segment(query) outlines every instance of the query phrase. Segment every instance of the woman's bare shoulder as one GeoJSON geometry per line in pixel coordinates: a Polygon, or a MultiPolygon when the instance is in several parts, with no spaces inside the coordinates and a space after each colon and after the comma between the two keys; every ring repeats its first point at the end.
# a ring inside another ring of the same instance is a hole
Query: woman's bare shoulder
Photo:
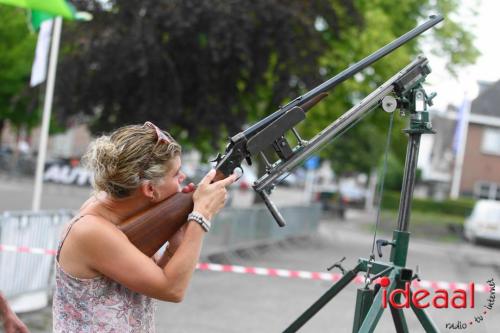
{"type": "Polygon", "coordinates": [[[62,246],[59,258],[59,263],[65,271],[74,276],[81,278],[92,278],[98,276],[99,272],[93,268],[93,262],[103,256],[103,252],[109,252],[109,248],[105,247],[114,244],[110,247],[116,251],[120,251],[127,240],[123,238],[124,234],[119,231],[111,222],[100,216],[87,214],[76,218],[79,219],[72,223],[62,246]]]}
{"type": "Polygon", "coordinates": [[[82,216],[71,228],[71,237],[74,242],[83,242],[85,246],[90,243],[95,243],[98,241],[105,241],[111,238],[116,239],[127,239],[125,235],[111,222],[103,217],[98,215],[87,214],[82,216]]]}

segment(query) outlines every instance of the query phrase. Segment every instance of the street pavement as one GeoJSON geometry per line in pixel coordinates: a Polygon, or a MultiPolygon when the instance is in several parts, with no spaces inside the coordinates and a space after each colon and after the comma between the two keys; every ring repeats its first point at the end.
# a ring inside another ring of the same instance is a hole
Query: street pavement
{"type": "MultiPolygon", "coordinates": [[[[206,271],[196,271],[185,299],[181,304],[157,302],[157,332],[281,332],[319,297],[331,287],[332,282],[324,281],[206,271]]],[[[324,272],[333,263],[345,256],[344,268],[352,268],[360,257],[367,258],[371,252],[373,235],[366,225],[374,223],[374,215],[358,211],[348,211],[346,221],[341,221],[325,215],[316,234],[302,238],[202,259],[232,265],[324,272]]],[[[463,242],[443,243],[425,239],[411,239],[408,257],[408,267],[414,269],[418,264],[422,280],[454,282],[474,282],[482,285],[491,278],[500,282],[500,258],[498,248],[472,245],[463,242]]],[[[350,284],[302,328],[299,332],[351,332],[357,290],[361,286],[350,284]]],[[[30,209],[30,180],[0,179],[0,211],[10,209],[30,209]]],[[[475,292],[475,309],[430,309],[428,312],[442,332],[458,330],[445,329],[447,323],[468,323],[481,313],[489,295],[485,293],[475,292]]],[[[89,193],[89,189],[85,189],[51,184],[45,187],[42,208],[76,208],[89,193]]],[[[500,304],[494,304],[492,311],[488,311],[481,322],[457,331],[499,333],[500,321],[500,304]]],[[[50,308],[34,313],[22,315],[22,319],[27,322],[33,332],[50,332],[51,323],[50,308]]],[[[381,318],[375,332],[395,332],[390,314],[387,310],[381,318]]],[[[424,332],[412,312],[407,311],[407,322],[411,332],[424,332]]],[[[287,196],[299,198],[301,191],[288,190],[281,193],[277,202],[292,202],[287,196]]],[[[390,249],[386,246],[382,260],[387,260],[390,249]]],[[[390,239],[390,235],[379,234],[379,238],[390,239]]]]}

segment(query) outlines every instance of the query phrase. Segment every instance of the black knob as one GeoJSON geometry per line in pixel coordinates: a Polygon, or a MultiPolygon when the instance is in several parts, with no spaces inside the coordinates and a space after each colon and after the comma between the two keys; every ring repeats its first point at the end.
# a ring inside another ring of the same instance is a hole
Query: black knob
{"type": "Polygon", "coordinates": [[[395,243],[384,240],[380,239],[376,241],[377,251],[380,258],[383,256],[382,251],[382,247],[388,245],[395,246],[395,243]]]}

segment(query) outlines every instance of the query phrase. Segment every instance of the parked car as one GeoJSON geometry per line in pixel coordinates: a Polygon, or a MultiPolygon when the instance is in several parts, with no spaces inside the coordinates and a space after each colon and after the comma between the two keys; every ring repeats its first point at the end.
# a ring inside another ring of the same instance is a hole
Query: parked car
{"type": "Polygon", "coordinates": [[[466,221],[464,225],[464,234],[466,239],[474,243],[481,241],[492,241],[500,244],[500,201],[490,200],[478,200],[475,204],[471,215],[466,221]]]}
{"type": "Polygon", "coordinates": [[[342,198],[337,186],[333,185],[317,185],[314,190],[315,194],[313,200],[320,203],[323,211],[331,213],[337,216],[341,219],[345,219],[345,212],[347,207],[342,198]]]}
{"type": "Polygon", "coordinates": [[[366,194],[367,190],[360,186],[350,183],[340,184],[340,193],[342,202],[347,206],[353,208],[364,208],[366,199],[366,194]]]}

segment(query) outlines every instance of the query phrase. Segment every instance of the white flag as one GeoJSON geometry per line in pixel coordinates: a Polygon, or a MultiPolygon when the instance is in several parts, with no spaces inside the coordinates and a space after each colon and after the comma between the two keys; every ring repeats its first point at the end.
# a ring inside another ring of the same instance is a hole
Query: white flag
{"type": "Polygon", "coordinates": [[[48,55],[50,47],[51,35],[53,20],[47,20],[42,22],[39,33],[37,43],[34,62],[33,63],[30,84],[31,88],[45,81],[47,71],[48,55]]]}
{"type": "Polygon", "coordinates": [[[458,154],[460,149],[461,149],[463,144],[465,144],[464,140],[466,140],[467,131],[467,127],[469,122],[471,101],[468,98],[466,94],[464,94],[464,98],[460,107],[457,113],[457,120],[453,139],[452,146],[452,150],[454,154],[458,154]]]}

